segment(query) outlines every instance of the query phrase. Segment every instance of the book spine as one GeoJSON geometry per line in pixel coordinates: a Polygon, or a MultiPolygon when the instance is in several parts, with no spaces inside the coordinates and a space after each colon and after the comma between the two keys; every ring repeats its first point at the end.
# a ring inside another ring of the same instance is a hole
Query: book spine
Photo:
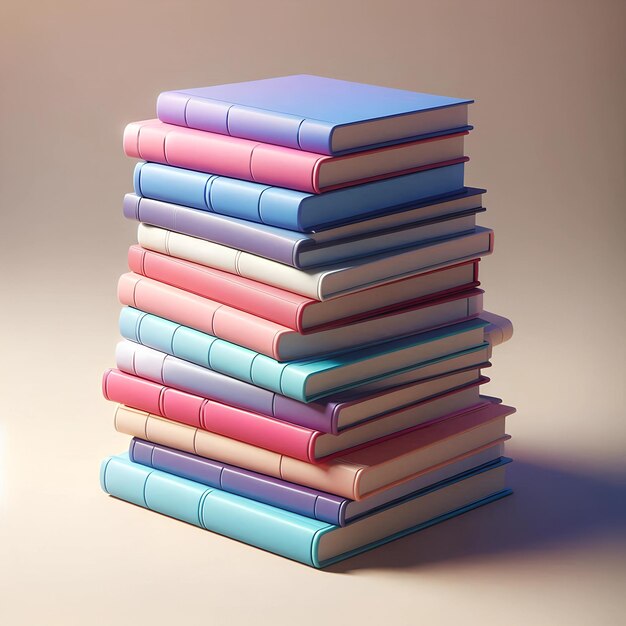
{"type": "Polygon", "coordinates": [[[306,306],[315,301],[267,286],[243,277],[233,276],[223,272],[143,249],[138,246],[130,246],[128,254],[128,263],[131,271],[144,276],[203,297],[213,299],[222,303],[264,318],[299,332],[303,331],[301,322],[303,310],[306,306]]]}
{"type": "Polygon", "coordinates": [[[260,109],[207,98],[200,98],[186,95],[179,92],[162,92],[157,99],[157,116],[163,122],[196,129],[255,140],[311,152],[330,155],[330,137],[333,125],[327,122],[306,119],[299,116],[260,109]]]}
{"type": "Polygon", "coordinates": [[[237,221],[210,212],[145,198],[128,193],[124,199],[124,213],[125,217],[164,228],[204,240],[248,252],[294,266],[299,266],[297,247],[301,240],[296,237],[285,236],[272,227],[260,227],[244,221],[237,221]]]}
{"type": "Polygon", "coordinates": [[[316,462],[312,449],[315,432],[300,426],[210,400],[148,381],[140,381],[137,385],[125,375],[108,370],[103,379],[104,394],[107,399],[125,404],[152,414],[195,427],[309,462],[316,462]]]}
{"type": "Polygon", "coordinates": [[[136,274],[121,275],[118,284],[118,298],[121,303],[178,323],[271,357],[279,358],[279,343],[281,335],[294,332],[270,321],[208,299],[136,274]]]}
{"type": "Polygon", "coordinates": [[[211,212],[215,211],[210,201],[210,190],[213,184],[219,177],[212,175],[154,163],[140,162],[135,165],[133,177],[133,185],[135,193],[140,196],[211,212]]]}
{"type": "Polygon", "coordinates": [[[290,188],[311,193],[319,193],[315,169],[320,161],[329,157],[284,147],[258,143],[250,140],[165,124],[156,120],[128,124],[124,133],[124,148],[127,155],[145,160],[237,179],[290,188]]]}
{"type": "Polygon", "coordinates": [[[333,526],[234,495],[207,487],[201,484],[136,464],[124,458],[110,457],[103,462],[101,469],[101,485],[105,492],[143,507],[218,533],[309,565],[314,565],[313,554],[313,540],[320,532],[331,530],[333,526]]]}
{"type": "Polygon", "coordinates": [[[134,438],[129,446],[129,457],[134,462],[191,480],[295,513],[335,525],[345,525],[345,507],[349,501],[343,498],[246,470],[213,461],[194,455],[165,447],[134,438]]]}
{"type": "Polygon", "coordinates": [[[271,391],[280,391],[280,376],[284,365],[259,353],[214,337],[152,314],[126,306],[120,313],[120,332],[125,338],[205,368],[210,369],[254,385],[260,386],[271,391]]]}
{"type": "Polygon", "coordinates": [[[134,185],[135,193],[144,197],[213,212],[295,231],[301,230],[298,226],[299,207],[303,199],[312,196],[301,192],[280,188],[280,192],[272,192],[273,200],[269,202],[263,196],[274,188],[265,185],[154,163],[141,162],[136,165],[134,175],[134,185]]]}
{"type": "Polygon", "coordinates": [[[116,348],[116,366],[123,372],[133,377],[139,377],[193,394],[273,417],[274,393],[224,374],[192,364],[147,347],[128,341],[121,341],[116,348]]]}
{"type": "Polygon", "coordinates": [[[249,470],[350,499],[359,499],[356,492],[359,476],[365,467],[346,462],[332,461],[316,464],[309,463],[186,425],[161,418],[140,410],[119,406],[115,413],[114,424],[117,431],[155,443],[249,470]]]}
{"type": "Polygon", "coordinates": [[[203,428],[203,416],[204,410],[209,400],[149,381],[131,377],[115,370],[110,370],[104,373],[103,382],[103,389],[105,398],[137,409],[195,427],[203,428]]]}
{"type": "Polygon", "coordinates": [[[228,135],[228,121],[229,109],[233,106],[226,102],[210,99],[197,99],[175,91],[161,93],[157,99],[157,117],[163,122],[177,125],[221,134],[228,135]]]}

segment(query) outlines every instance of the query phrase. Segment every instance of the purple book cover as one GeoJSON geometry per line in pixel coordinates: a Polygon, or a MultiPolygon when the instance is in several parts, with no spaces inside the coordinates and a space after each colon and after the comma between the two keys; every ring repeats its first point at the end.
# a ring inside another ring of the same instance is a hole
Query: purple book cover
{"type": "MultiPolygon", "coordinates": [[[[126,373],[213,400],[272,417],[322,432],[337,434],[339,416],[343,408],[366,397],[374,398],[382,395],[395,384],[408,386],[417,382],[411,379],[411,371],[389,377],[384,388],[373,391],[363,391],[358,388],[309,403],[300,402],[211,370],[202,367],[130,341],[124,341],[117,344],[116,361],[118,369],[126,373]]],[[[486,367],[481,350],[476,352],[476,364],[455,371],[462,371],[486,367]]],[[[419,368],[416,368],[415,375],[419,381],[419,368]]]]}
{"type": "Polygon", "coordinates": [[[157,444],[133,438],[129,448],[129,457],[133,462],[261,502],[308,517],[336,525],[342,526],[389,504],[414,495],[421,490],[480,467],[492,465],[499,462],[502,451],[502,445],[494,445],[449,461],[423,473],[407,483],[389,489],[355,504],[352,500],[244,469],[157,444]]]}

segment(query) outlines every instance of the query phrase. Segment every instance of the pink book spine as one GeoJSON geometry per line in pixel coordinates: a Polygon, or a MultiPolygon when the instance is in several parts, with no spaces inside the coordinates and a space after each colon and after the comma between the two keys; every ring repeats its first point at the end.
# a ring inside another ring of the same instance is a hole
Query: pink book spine
{"type": "Polygon", "coordinates": [[[103,377],[103,394],[106,399],[149,412],[150,413],[198,428],[202,428],[202,414],[203,406],[210,401],[203,398],[120,372],[119,370],[108,370],[103,377]]]}
{"type": "Polygon", "coordinates": [[[299,426],[226,405],[210,401],[204,406],[201,427],[206,430],[259,447],[310,463],[319,462],[313,457],[314,439],[318,433],[299,426]]]}
{"type": "Polygon", "coordinates": [[[253,314],[300,332],[302,331],[302,316],[304,308],[315,300],[273,287],[267,286],[250,279],[146,250],[135,244],[129,248],[128,257],[129,269],[137,274],[150,278],[253,314]]]}
{"type": "Polygon", "coordinates": [[[107,399],[181,423],[198,428],[310,463],[318,462],[314,457],[314,440],[319,433],[303,427],[219,403],[114,370],[108,370],[103,377],[103,394],[107,399]]]}
{"type": "Polygon", "coordinates": [[[118,298],[121,303],[198,330],[272,357],[279,361],[279,344],[280,336],[293,331],[269,321],[171,286],[134,274],[125,274],[120,277],[118,285],[118,298]]]}
{"type": "Polygon", "coordinates": [[[128,124],[124,132],[123,144],[125,153],[132,157],[194,170],[315,193],[319,193],[315,172],[321,161],[332,158],[298,150],[266,144],[239,138],[165,124],[156,119],[128,124]]]}

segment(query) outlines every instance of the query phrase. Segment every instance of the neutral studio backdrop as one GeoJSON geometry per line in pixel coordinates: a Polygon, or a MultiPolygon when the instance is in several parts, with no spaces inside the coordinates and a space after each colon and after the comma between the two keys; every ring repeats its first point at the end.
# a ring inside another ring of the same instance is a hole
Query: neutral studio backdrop
{"type": "Polygon", "coordinates": [[[0,621],[4,624],[257,624],[378,623],[619,624],[624,618],[626,465],[625,366],[625,123],[626,4],[621,1],[387,1],[91,2],[3,2],[0,8],[0,160],[2,307],[0,454],[0,621]],[[126,122],[153,116],[156,96],[161,90],[239,81],[293,73],[311,73],[413,90],[474,98],[467,184],[487,187],[487,212],[480,221],[496,230],[496,252],[481,264],[487,307],[514,320],[516,337],[496,351],[488,391],[519,408],[510,422],[513,497],[320,572],[108,498],[100,492],[97,479],[100,458],[123,450],[128,440],[112,430],[112,407],[100,397],[100,373],[112,364],[117,339],[115,286],[136,229],[121,217],[121,196],[131,189],[132,162],[121,154],[121,133],[126,122]]]}

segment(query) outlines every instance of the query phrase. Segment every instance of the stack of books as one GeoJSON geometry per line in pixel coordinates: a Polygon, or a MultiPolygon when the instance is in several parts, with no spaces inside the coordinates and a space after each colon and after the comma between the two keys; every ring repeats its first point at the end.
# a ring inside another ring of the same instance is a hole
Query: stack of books
{"type": "Polygon", "coordinates": [[[121,342],[116,351],[116,367],[103,375],[104,397],[119,404],[115,414],[115,429],[133,437],[127,454],[106,458],[101,469],[102,488],[113,496],[319,568],[505,496],[505,418],[515,410],[479,392],[493,347],[511,336],[510,321],[483,311],[478,279],[479,259],[492,252],[493,231],[475,225],[484,190],[464,186],[464,140],[468,132],[468,101],[311,76],[287,77],[162,93],[157,102],[158,119],[129,124],[123,136],[126,155],[141,159],[134,172],[134,192],[124,197],[124,215],[138,222],[138,244],[129,248],[129,270],[119,281],[121,342]]]}

